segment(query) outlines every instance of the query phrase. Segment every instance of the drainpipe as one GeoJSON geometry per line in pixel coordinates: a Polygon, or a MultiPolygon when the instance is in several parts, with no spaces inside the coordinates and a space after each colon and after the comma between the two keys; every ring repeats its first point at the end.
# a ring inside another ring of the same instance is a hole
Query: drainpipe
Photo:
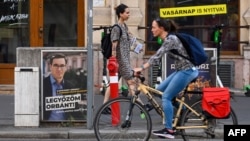
{"type": "MultiPolygon", "coordinates": [[[[250,46],[248,45],[244,45],[243,48],[243,58],[244,56],[243,68],[249,68],[247,69],[243,69],[243,85],[248,85],[250,81],[249,69],[250,61],[249,63],[250,57],[250,46]]],[[[250,8],[248,8],[244,15],[243,16],[243,17],[245,20],[248,26],[250,27],[250,8]]],[[[250,31],[248,27],[248,42],[250,42],[250,31]]]]}
{"type": "MultiPolygon", "coordinates": [[[[250,8],[248,8],[244,15],[243,16],[243,17],[247,23],[248,26],[250,26],[250,8]]],[[[250,30],[248,30],[248,41],[250,44],[250,35],[249,37],[250,33],[250,30]]]]}
{"type": "Polygon", "coordinates": [[[88,79],[87,88],[87,100],[88,104],[87,109],[87,128],[90,129],[92,128],[93,124],[92,125],[93,121],[93,92],[94,94],[93,85],[94,87],[93,80],[93,48],[92,44],[93,40],[93,29],[92,31],[93,25],[93,2],[92,0],[88,0],[87,3],[87,23],[87,46],[88,50],[87,55],[87,69],[88,74],[87,81],[88,79]]]}

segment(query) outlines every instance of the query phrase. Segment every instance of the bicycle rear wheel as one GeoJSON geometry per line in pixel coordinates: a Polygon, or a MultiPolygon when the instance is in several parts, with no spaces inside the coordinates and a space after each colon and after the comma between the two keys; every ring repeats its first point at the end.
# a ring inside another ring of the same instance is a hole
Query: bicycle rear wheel
{"type": "Polygon", "coordinates": [[[127,97],[118,97],[120,98],[113,99],[104,104],[98,111],[95,117],[94,122],[94,127],[95,135],[98,141],[112,141],[112,140],[116,141],[123,140],[130,141],[134,141],[138,140],[147,141],[150,137],[152,128],[152,124],[151,119],[149,114],[145,109],[139,102],[135,102],[135,103],[131,111],[131,116],[127,117],[128,110],[129,110],[132,103],[131,102],[131,98],[127,97]],[[111,114],[103,112],[108,108],[111,108],[111,114]],[[115,104],[116,104],[115,108],[111,106],[115,104]]]}
{"type": "MultiPolygon", "coordinates": [[[[207,129],[197,128],[190,128],[181,130],[181,134],[184,140],[186,141],[196,139],[202,139],[207,138],[205,139],[214,138],[219,138],[223,139],[223,131],[224,125],[237,125],[238,123],[237,117],[234,111],[231,106],[231,111],[229,117],[225,119],[215,119],[211,118],[206,120],[202,120],[192,112],[188,109],[183,113],[181,121],[181,125],[184,126],[199,126],[208,125],[208,127],[207,129]],[[207,121],[208,123],[208,124],[206,123],[207,121]]],[[[197,111],[198,113],[202,113],[201,101],[198,101],[191,106],[191,107],[197,111]]],[[[205,117],[207,116],[202,115],[205,117]]]]}

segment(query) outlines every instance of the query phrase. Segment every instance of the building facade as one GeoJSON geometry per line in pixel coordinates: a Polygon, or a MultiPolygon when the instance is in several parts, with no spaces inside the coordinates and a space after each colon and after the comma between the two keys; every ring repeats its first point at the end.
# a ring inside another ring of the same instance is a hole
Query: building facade
{"type": "MultiPolygon", "coordinates": [[[[152,20],[160,16],[159,8],[176,8],[181,7],[226,4],[227,10],[227,14],[218,14],[172,17],[179,25],[182,32],[186,32],[194,35],[200,39],[206,48],[216,48],[218,52],[219,60],[218,74],[225,86],[239,88],[250,83],[249,62],[250,56],[249,43],[250,37],[249,32],[250,18],[249,1],[231,0],[194,0],[190,1],[178,0],[93,0],[93,28],[98,28],[113,25],[117,19],[114,8],[121,3],[128,5],[130,9],[130,19],[126,22],[131,33],[137,38],[139,42],[143,44],[143,52],[138,54],[131,51],[132,67],[139,66],[149,58],[158,48],[157,39],[152,38],[150,26],[152,20]],[[222,43],[219,47],[212,38],[214,31],[218,27],[222,29],[222,43]]],[[[14,84],[14,68],[16,65],[16,48],[23,47],[28,47],[32,48],[41,47],[85,47],[87,43],[87,0],[0,0],[0,62],[0,84],[14,84]]],[[[95,85],[100,85],[102,81],[104,63],[100,48],[101,35],[104,30],[93,30],[94,70],[94,81],[95,85]]],[[[145,73],[150,84],[154,81],[153,68],[145,73]]]]}

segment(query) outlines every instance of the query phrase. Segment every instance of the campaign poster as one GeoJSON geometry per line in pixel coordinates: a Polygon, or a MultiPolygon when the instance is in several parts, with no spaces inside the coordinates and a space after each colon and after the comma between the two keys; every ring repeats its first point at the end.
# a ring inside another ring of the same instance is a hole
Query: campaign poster
{"type": "Polygon", "coordinates": [[[45,121],[57,122],[68,121],[72,122],[77,121],[86,121],[87,115],[87,54],[86,50],[42,50],[41,53],[41,93],[42,91],[41,98],[42,120],[45,121]]]}
{"type": "MultiPolygon", "coordinates": [[[[194,83],[189,84],[189,90],[194,91],[202,91],[202,88],[205,87],[216,87],[217,85],[216,76],[217,78],[217,52],[215,48],[205,48],[205,52],[207,53],[208,57],[207,61],[199,66],[197,66],[199,73],[198,77],[194,83]]],[[[168,55],[165,55],[162,60],[162,66],[163,78],[165,78],[175,71],[174,60],[169,57],[166,56],[168,55]]],[[[196,97],[200,98],[200,95],[190,93],[189,95],[188,93],[188,100],[190,100],[195,97],[198,98],[196,97]]]]}

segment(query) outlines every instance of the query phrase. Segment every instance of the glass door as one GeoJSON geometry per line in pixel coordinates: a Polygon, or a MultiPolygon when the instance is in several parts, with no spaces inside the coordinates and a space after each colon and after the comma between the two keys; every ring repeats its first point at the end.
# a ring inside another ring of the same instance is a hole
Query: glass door
{"type": "Polygon", "coordinates": [[[44,46],[55,47],[53,46],[60,47],[76,47],[77,45],[77,0],[44,0],[44,25],[43,44],[44,46]]]}
{"type": "Polygon", "coordinates": [[[28,31],[29,11],[29,0],[0,0],[0,84],[14,84],[14,69],[16,65],[16,48],[19,47],[29,46],[29,35],[28,31]]]}

